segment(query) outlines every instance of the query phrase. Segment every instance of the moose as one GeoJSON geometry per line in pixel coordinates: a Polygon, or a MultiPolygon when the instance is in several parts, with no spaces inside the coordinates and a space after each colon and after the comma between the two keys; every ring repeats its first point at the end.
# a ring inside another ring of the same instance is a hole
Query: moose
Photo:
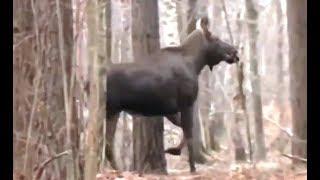
{"type": "MultiPolygon", "coordinates": [[[[170,148],[165,152],[169,153],[179,155],[183,146],[187,143],[190,169],[191,173],[196,171],[193,155],[192,139],[193,117],[193,113],[194,103],[198,94],[198,77],[201,71],[205,66],[209,66],[210,70],[216,65],[223,61],[229,64],[238,62],[239,58],[235,47],[210,34],[203,41],[206,43],[201,43],[194,48],[198,50],[191,53],[185,52],[187,48],[177,47],[170,47],[162,49],[155,53],[147,56],[137,62],[126,64],[114,64],[107,73],[107,137],[108,143],[109,141],[112,145],[118,117],[121,111],[125,111],[131,114],[137,114],[145,116],[161,116],[165,117],[174,124],[182,128],[183,132],[183,138],[179,146],[175,148],[170,148]]],[[[194,34],[200,33],[197,30],[194,34]]]]}

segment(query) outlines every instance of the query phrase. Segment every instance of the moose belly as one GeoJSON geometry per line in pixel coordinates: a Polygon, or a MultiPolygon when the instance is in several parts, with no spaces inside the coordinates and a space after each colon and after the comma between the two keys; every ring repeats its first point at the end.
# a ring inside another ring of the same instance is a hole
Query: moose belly
{"type": "Polygon", "coordinates": [[[125,111],[131,114],[137,114],[145,116],[163,116],[177,113],[178,112],[178,108],[177,103],[173,100],[168,100],[153,98],[144,98],[139,101],[124,103],[125,105],[121,108],[125,111]]]}

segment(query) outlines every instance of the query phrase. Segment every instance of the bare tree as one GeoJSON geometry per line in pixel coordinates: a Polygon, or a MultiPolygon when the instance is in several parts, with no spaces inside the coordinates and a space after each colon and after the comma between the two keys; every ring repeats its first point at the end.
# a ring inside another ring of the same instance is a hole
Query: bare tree
{"type": "Polygon", "coordinates": [[[72,0],[63,0],[65,1],[56,0],[56,9],[58,21],[59,43],[59,51],[62,68],[62,76],[63,88],[64,102],[66,118],[66,130],[67,134],[66,149],[71,149],[71,156],[70,160],[68,160],[66,165],[67,169],[67,175],[68,179],[79,179],[80,174],[79,167],[79,139],[77,114],[74,94],[75,76],[74,63],[75,65],[75,57],[73,53],[73,41],[73,15],[72,8],[67,8],[72,6],[72,0]]]}
{"type": "Polygon", "coordinates": [[[35,95],[34,80],[36,72],[36,53],[32,47],[36,47],[36,42],[34,37],[38,37],[38,33],[34,36],[30,36],[30,34],[35,34],[34,27],[34,15],[33,11],[27,11],[24,9],[31,9],[31,1],[13,1],[13,15],[14,19],[13,24],[13,74],[14,81],[13,88],[14,99],[13,100],[14,108],[16,109],[13,121],[13,132],[14,154],[13,158],[15,163],[13,165],[14,170],[20,170],[27,178],[31,178],[32,173],[27,174],[27,172],[32,172],[32,165],[35,161],[33,157],[29,155],[31,151],[29,148],[29,142],[31,137],[27,136],[27,127],[31,120],[30,117],[32,111],[30,107],[27,106],[25,101],[33,102],[35,95]],[[26,136],[27,138],[26,144],[19,143],[19,134],[26,136]],[[23,149],[24,151],[22,156],[16,151],[19,149],[23,149]],[[33,95],[28,95],[22,91],[29,91],[33,95]]]}
{"type": "MultiPolygon", "coordinates": [[[[252,161],[252,151],[251,140],[250,127],[250,123],[246,106],[246,97],[244,93],[243,87],[244,77],[243,62],[239,63],[237,68],[238,86],[238,93],[233,100],[236,100],[237,97],[239,101],[238,107],[242,112],[241,117],[237,112],[235,115],[235,121],[234,123],[235,127],[234,132],[233,142],[235,146],[235,159],[239,161],[245,160],[246,158],[245,150],[244,139],[240,132],[240,122],[244,120],[246,125],[246,131],[249,154],[250,161],[251,159],[252,161]]],[[[240,46],[241,41],[243,41],[242,36],[243,38],[243,23],[241,22],[242,6],[240,6],[238,11],[237,14],[236,31],[237,29],[237,37],[238,38],[234,39],[235,44],[234,45],[239,48],[240,46]]],[[[243,52],[242,52],[240,48],[238,51],[241,58],[243,52]]],[[[223,9],[227,14],[227,10],[225,6],[225,3],[223,3],[224,8],[223,9]]],[[[232,35],[231,34],[230,39],[232,39],[232,35]]],[[[231,32],[231,30],[228,31],[231,32]]],[[[235,108],[236,109],[237,105],[235,108]]]]}
{"type": "MultiPolygon", "coordinates": [[[[143,117],[134,119],[133,130],[133,152],[134,160],[133,169],[138,171],[151,172],[166,173],[166,162],[164,154],[163,139],[163,118],[159,117],[147,118],[143,117]]],[[[158,2],[156,0],[152,1],[132,0],[132,40],[134,60],[138,60],[142,57],[150,54],[160,49],[159,34],[158,2]]]]}
{"type": "MultiPolygon", "coordinates": [[[[15,17],[18,20],[14,26],[15,38],[18,42],[14,47],[14,63],[18,69],[16,83],[18,88],[15,89],[16,98],[16,109],[22,109],[22,111],[17,111],[17,117],[24,120],[26,115],[31,118],[27,119],[28,127],[21,131],[18,127],[13,128],[17,133],[17,140],[21,141],[19,135],[27,136],[23,168],[27,177],[41,178],[43,174],[43,168],[46,167],[46,174],[60,179],[65,177],[63,172],[67,164],[74,164],[73,160],[66,162],[64,157],[50,163],[50,165],[41,167],[41,162],[47,159],[46,155],[57,154],[65,150],[66,116],[66,111],[69,107],[69,103],[66,107],[63,91],[64,86],[62,82],[66,76],[62,76],[62,70],[67,70],[67,67],[61,68],[62,63],[60,55],[66,58],[70,73],[71,68],[73,41],[72,26],[71,19],[73,14],[63,8],[60,12],[60,21],[57,21],[57,6],[46,1],[35,1],[34,0],[15,3],[15,17]],[[32,102],[32,107],[25,106],[23,101],[32,102]],[[64,51],[59,50],[59,42],[65,47],[64,51]],[[59,34],[62,37],[63,41],[59,41],[59,34]],[[58,29],[58,24],[65,28],[58,29]],[[31,93],[23,93],[22,91],[27,92],[32,89],[31,93]],[[43,151],[47,153],[33,153],[43,151]],[[56,132],[56,136],[52,135],[56,132]]],[[[75,173],[72,167],[68,172],[75,173]]],[[[76,143],[78,141],[74,140],[70,142],[76,143]]],[[[20,127],[20,122],[16,124],[20,127]]],[[[72,76],[69,74],[68,79],[72,76]]]]}
{"type": "Polygon", "coordinates": [[[256,151],[255,155],[258,160],[265,159],[266,155],[266,150],[265,146],[264,133],[262,114],[261,89],[260,80],[258,70],[258,58],[257,43],[258,31],[257,26],[259,13],[255,7],[254,1],[250,0],[246,0],[247,20],[248,24],[249,42],[250,64],[250,69],[252,77],[251,76],[252,95],[252,101],[254,117],[255,127],[255,133],[256,151]]]}
{"type": "MultiPolygon", "coordinates": [[[[131,15],[130,2],[123,1],[122,4],[123,5],[121,18],[123,18],[121,37],[121,62],[124,63],[132,61],[131,48],[131,36],[130,38],[131,25],[130,20],[131,22],[131,15]]],[[[121,158],[117,161],[121,162],[122,166],[121,169],[124,170],[131,170],[132,168],[132,130],[130,130],[129,125],[129,120],[127,112],[123,112],[123,115],[122,120],[123,124],[121,133],[122,139],[120,149],[120,156],[121,158]]]]}
{"type": "Polygon", "coordinates": [[[289,54],[290,62],[289,60],[290,78],[290,86],[291,100],[293,123],[293,128],[294,136],[301,140],[299,141],[295,140],[292,144],[292,151],[293,155],[299,156],[303,158],[307,158],[307,142],[306,144],[307,136],[307,67],[307,4],[307,0],[288,0],[287,3],[288,30],[289,42],[289,54]]]}
{"type": "MultiPolygon", "coordinates": [[[[286,120],[284,114],[285,116],[286,104],[286,98],[284,98],[288,95],[285,93],[285,79],[284,77],[286,74],[284,67],[284,60],[285,62],[284,53],[284,43],[285,39],[283,11],[281,6],[281,2],[277,0],[273,0],[273,4],[276,16],[277,34],[277,45],[276,60],[275,58],[277,68],[276,71],[276,76],[277,84],[279,84],[278,88],[277,89],[277,102],[279,109],[279,124],[281,124],[286,120]]],[[[277,138],[272,142],[270,146],[282,152],[288,143],[288,139],[289,138],[285,137],[285,134],[280,132],[277,138]]]]}
{"type": "MultiPolygon", "coordinates": [[[[247,139],[249,154],[250,161],[252,161],[252,151],[251,140],[250,127],[250,123],[246,106],[246,97],[244,93],[243,83],[244,79],[244,74],[243,63],[239,63],[237,69],[237,76],[239,84],[238,93],[233,99],[235,103],[236,107],[238,104],[239,109],[242,111],[244,119],[246,122],[246,127],[247,139]]],[[[238,160],[245,160],[246,158],[244,144],[238,127],[236,127],[235,130],[234,142],[235,148],[235,159],[238,160]]],[[[240,120],[238,113],[236,116],[235,122],[236,126],[238,126],[239,118],[240,120]]]]}
{"type": "Polygon", "coordinates": [[[102,124],[105,119],[106,110],[105,105],[105,95],[104,86],[105,74],[101,72],[103,72],[104,63],[98,59],[98,38],[97,34],[98,24],[98,15],[97,11],[98,3],[97,1],[88,1],[87,8],[87,14],[88,36],[88,59],[92,61],[92,68],[90,72],[90,83],[89,114],[90,118],[87,129],[86,133],[85,152],[85,163],[84,178],[88,180],[95,179],[98,171],[98,165],[100,158],[100,147],[102,139],[102,124]]]}
{"type": "MultiPolygon", "coordinates": [[[[219,150],[220,145],[219,144],[217,134],[216,132],[225,130],[224,123],[224,114],[220,113],[221,114],[215,114],[209,123],[209,125],[210,147],[214,150],[219,150]]],[[[212,0],[211,2],[213,6],[213,16],[212,23],[210,23],[210,25],[213,35],[220,36],[221,34],[222,19],[222,15],[221,0],[212,0]]],[[[220,90],[220,87],[214,86],[218,83],[215,82],[220,80],[215,78],[218,77],[218,71],[212,71],[214,72],[208,74],[208,90],[210,93],[209,103],[206,108],[210,108],[211,104],[213,104],[213,106],[216,106],[218,102],[217,103],[217,98],[223,98],[223,96],[217,96],[215,92],[220,90]]]]}
{"type": "MultiPolygon", "coordinates": [[[[126,171],[132,169],[132,148],[132,131],[129,126],[132,124],[132,120],[131,120],[126,112],[122,112],[119,117],[116,131],[115,135],[114,146],[114,156],[116,168],[121,171],[126,171]]],[[[131,7],[131,3],[128,1],[123,1],[112,4],[119,7],[120,12],[118,12],[117,20],[120,18],[122,23],[119,23],[120,29],[119,27],[119,32],[114,34],[119,36],[120,44],[119,46],[120,50],[118,51],[120,63],[128,63],[132,61],[131,48],[131,7]]]]}
{"type": "MultiPolygon", "coordinates": [[[[277,37],[278,35],[277,42],[277,53],[276,60],[278,69],[277,80],[277,81],[280,85],[284,83],[284,72],[283,68],[284,66],[283,49],[284,33],[283,31],[284,27],[283,14],[282,16],[283,11],[281,6],[281,2],[278,0],[274,0],[275,11],[277,19],[277,37]]],[[[280,86],[278,93],[279,98],[280,110],[280,122],[283,118],[283,111],[281,107],[283,106],[283,99],[280,98],[283,97],[283,86],[280,86]]]]}
{"type": "MultiPolygon", "coordinates": [[[[235,160],[242,161],[246,159],[244,142],[244,138],[240,131],[242,122],[245,119],[247,123],[247,131],[249,135],[248,121],[246,109],[245,105],[246,101],[245,96],[243,92],[243,79],[244,75],[243,70],[243,65],[241,62],[237,67],[237,72],[236,74],[238,78],[238,86],[236,91],[237,95],[235,97],[231,103],[230,101],[231,110],[232,114],[226,114],[229,122],[230,134],[233,145],[234,146],[235,160]],[[236,112],[240,109],[242,111],[242,115],[236,112]],[[234,99],[238,99],[239,103],[235,103],[234,99]]],[[[242,8],[240,6],[237,13],[237,21],[236,25],[237,33],[237,41],[234,37],[232,32],[231,25],[229,18],[230,14],[228,14],[228,9],[225,0],[220,0],[221,7],[224,13],[224,17],[227,31],[228,32],[229,40],[234,46],[239,47],[239,42],[241,41],[242,25],[240,21],[242,8]]],[[[233,73],[232,69],[228,69],[230,70],[224,73],[234,74],[233,73]]],[[[249,148],[251,156],[251,145],[249,148]]],[[[250,145],[250,137],[248,141],[250,145]]],[[[241,50],[239,54],[241,55],[241,50]]],[[[227,77],[225,74],[225,78],[227,77]]]]}

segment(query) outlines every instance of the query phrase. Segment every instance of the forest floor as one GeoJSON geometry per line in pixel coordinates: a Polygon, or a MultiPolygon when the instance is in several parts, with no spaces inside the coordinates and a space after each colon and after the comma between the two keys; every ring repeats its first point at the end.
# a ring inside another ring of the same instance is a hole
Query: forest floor
{"type": "Polygon", "coordinates": [[[187,155],[177,156],[166,155],[168,175],[162,175],[146,174],[140,175],[136,172],[120,172],[107,169],[97,175],[97,180],[115,179],[130,180],[138,179],[143,180],[189,180],[193,179],[198,180],[209,180],[213,179],[222,180],[232,180],[230,179],[241,180],[307,180],[307,170],[306,166],[295,167],[293,168],[291,164],[291,160],[280,155],[276,156],[274,154],[265,161],[253,164],[245,163],[235,163],[231,161],[233,160],[222,158],[226,156],[225,152],[217,154],[213,157],[213,160],[204,164],[196,164],[197,172],[190,174],[187,155]]]}
{"type": "MultiPolygon", "coordinates": [[[[200,164],[196,163],[197,172],[192,174],[189,171],[188,159],[186,149],[183,149],[183,152],[181,156],[174,156],[166,154],[167,168],[168,175],[164,175],[144,174],[140,176],[137,172],[119,172],[107,169],[97,175],[97,180],[116,179],[129,180],[133,179],[150,180],[189,180],[193,179],[200,180],[214,179],[221,180],[227,180],[231,179],[240,180],[307,180],[307,169],[306,164],[298,167],[296,166],[292,166],[292,160],[282,155],[279,151],[275,151],[272,143],[279,135],[281,131],[278,126],[275,125],[266,121],[265,128],[266,143],[268,151],[266,161],[263,161],[255,163],[235,163],[232,149],[225,148],[219,153],[215,152],[209,157],[211,158],[206,164],[200,164]]],[[[165,123],[165,130],[172,132],[167,134],[178,134],[178,136],[174,138],[176,142],[174,143],[171,142],[166,144],[166,148],[172,147],[178,143],[182,136],[182,132],[180,128],[176,128],[170,123],[165,123]],[[173,129],[176,133],[172,133],[173,129]]],[[[290,154],[290,143],[286,142],[284,153],[290,154]]],[[[282,122],[284,127],[288,127],[289,122],[282,122]]],[[[168,135],[165,138],[165,142],[169,142],[168,135]]],[[[269,112],[275,112],[272,108],[269,112]]]]}
{"type": "MultiPolygon", "coordinates": [[[[196,163],[197,172],[192,174],[189,171],[188,157],[186,148],[184,148],[181,156],[174,156],[166,154],[167,168],[168,175],[145,174],[141,175],[137,172],[120,172],[107,169],[97,174],[97,180],[115,179],[130,180],[140,179],[141,180],[189,180],[193,179],[198,180],[234,180],[307,180],[307,166],[304,164],[298,167],[292,165],[292,160],[283,156],[279,151],[273,150],[276,149],[272,143],[279,135],[281,131],[277,126],[267,121],[265,128],[266,143],[268,151],[266,160],[255,163],[235,163],[233,155],[233,149],[224,148],[219,152],[212,153],[208,162],[204,164],[200,164],[196,163]]],[[[173,129],[178,136],[174,138],[176,142],[166,144],[166,148],[172,147],[178,143],[182,136],[182,132],[181,129],[176,128],[170,123],[165,123],[165,130],[172,132],[173,129]]],[[[284,153],[290,154],[290,143],[286,142],[284,153]]],[[[284,127],[288,126],[289,122],[282,122],[284,127]]],[[[165,136],[165,142],[169,141],[169,136],[165,136]]],[[[270,112],[274,112],[271,109],[270,112]]]]}

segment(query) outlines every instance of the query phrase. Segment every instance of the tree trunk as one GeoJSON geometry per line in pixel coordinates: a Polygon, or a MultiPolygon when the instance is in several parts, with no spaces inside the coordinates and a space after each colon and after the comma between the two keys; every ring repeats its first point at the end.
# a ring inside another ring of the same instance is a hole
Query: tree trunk
{"type": "MultiPolygon", "coordinates": [[[[286,103],[285,85],[284,79],[285,73],[283,67],[284,69],[283,47],[284,37],[284,33],[283,29],[284,29],[283,15],[283,11],[281,6],[281,2],[277,0],[273,0],[273,6],[274,6],[277,19],[276,18],[277,28],[277,45],[276,60],[275,58],[277,68],[276,77],[277,81],[276,81],[279,85],[277,91],[278,89],[276,100],[277,98],[277,105],[279,109],[279,123],[281,126],[283,121],[285,121],[284,116],[285,109],[286,103]]],[[[282,153],[287,144],[288,139],[284,133],[280,132],[277,137],[270,145],[272,147],[277,150],[278,150],[282,153]]]]}
{"type": "MultiPolygon", "coordinates": [[[[210,139],[210,147],[214,150],[218,150],[220,149],[220,145],[218,141],[218,139],[222,137],[217,137],[217,134],[225,129],[224,124],[224,117],[223,113],[218,115],[214,115],[212,119],[211,120],[209,127],[210,139]]],[[[212,34],[219,36],[221,35],[222,16],[221,0],[212,0],[213,8],[213,16],[212,23],[210,23],[211,31],[212,29],[212,34]]],[[[210,76],[209,80],[212,85],[208,87],[211,92],[210,95],[210,102],[208,108],[210,108],[211,103],[216,104],[217,102],[215,101],[216,97],[212,93],[216,91],[218,87],[214,85],[216,81],[220,80],[215,78],[218,77],[217,71],[214,71],[210,73],[211,78],[210,76]]],[[[223,98],[221,97],[219,97],[219,98],[223,98]]]]}
{"type": "MultiPolygon", "coordinates": [[[[118,170],[125,171],[132,170],[132,153],[132,132],[129,127],[129,121],[127,112],[122,112],[120,117],[118,121],[119,121],[115,136],[114,153],[114,157],[117,161],[115,163],[118,170]]],[[[130,22],[131,16],[130,18],[131,11],[130,7],[130,3],[126,2],[122,2],[121,5],[121,13],[120,11],[121,17],[119,17],[125,21],[122,21],[122,26],[120,36],[121,43],[120,48],[120,58],[121,63],[128,63],[133,59],[130,56],[130,44],[131,46],[130,29],[131,24],[130,22]]]]}
{"type": "Polygon", "coordinates": [[[188,24],[187,29],[187,34],[189,34],[196,29],[196,17],[195,19],[196,13],[196,8],[197,0],[188,0],[188,5],[187,20],[188,24]]]}
{"type": "MultiPolygon", "coordinates": [[[[150,118],[142,117],[134,119],[133,128],[133,153],[134,159],[133,170],[137,170],[140,172],[145,172],[166,173],[166,162],[164,154],[163,139],[163,117],[154,117],[150,118]]],[[[132,35],[133,55],[135,60],[139,60],[144,56],[152,53],[159,49],[160,49],[159,34],[158,2],[156,0],[152,1],[132,0],[132,35]]]]}
{"type": "Polygon", "coordinates": [[[218,27],[221,27],[222,23],[222,15],[221,0],[212,0],[213,6],[213,18],[212,23],[210,23],[211,28],[213,32],[212,33],[217,35],[221,35],[220,28],[218,27]]]}
{"type": "MultiPolygon", "coordinates": [[[[243,63],[239,63],[237,69],[238,87],[238,94],[233,98],[233,102],[234,102],[236,107],[237,107],[242,111],[244,120],[245,120],[246,126],[246,131],[247,139],[249,154],[250,161],[252,161],[252,149],[251,140],[250,127],[250,123],[246,106],[246,97],[243,90],[244,72],[243,67],[243,63]]],[[[235,140],[235,159],[238,160],[244,160],[246,159],[245,152],[244,144],[242,138],[238,139],[237,137],[235,140]]],[[[241,136],[239,132],[239,127],[237,127],[237,131],[235,135],[238,137],[242,137],[241,136]]],[[[235,120],[236,127],[239,121],[238,120],[238,115],[235,120]]]]}
{"type": "Polygon", "coordinates": [[[224,122],[224,119],[225,113],[215,113],[211,115],[210,114],[211,121],[209,125],[210,137],[210,142],[211,142],[210,146],[212,150],[219,151],[221,150],[221,143],[224,142],[227,133],[226,126],[224,122]]]}
{"type": "Polygon", "coordinates": [[[198,98],[195,102],[194,106],[193,119],[193,134],[192,143],[194,148],[193,149],[194,158],[195,162],[202,163],[203,163],[207,162],[209,158],[206,154],[207,154],[204,137],[203,138],[204,130],[204,129],[202,121],[200,118],[199,110],[199,100],[198,98]]]}
{"type": "Polygon", "coordinates": [[[278,98],[280,109],[280,121],[282,120],[283,116],[283,110],[282,105],[283,107],[283,101],[284,101],[282,97],[283,97],[284,87],[283,85],[284,81],[284,73],[283,68],[284,64],[283,51],[283,42],[284,40],[283,35],[284,37],[283,28],[283,18],[281,4],[279,0],[274,0],[276,12],[277,20],[277,32],[278,36],[277,41],[277,51],[276,60],[278,69],[277,76],[277,81],[279,84],[280,85],[278,93],[279,98],[278,98]]]}
{"type": "MultiPolygon", "coordinates": [[[[211,101],[210,103],[211,98],[210,95],[211,97],[210,89],[211,91],[210,75],[211,77],[212,73],[207,67],[202,73],[203,80],[203,84],[204,85],[200,86],[200,91],[202,91],[201,103],[202,105],[199,110],[201,117],[203,117],[202,120],[204,133],[205,145],[205,150],[208,152],[212,150],[211,145],[215,142],[211,142],[210,131],[210,122],[209,118],[210,110],[211,101]],[[201,88],[202,86],[204,89],[203,91],[201,88]]],[[[212,139],[213,141],[215,140],[213,139],[212,139]]]]}
{"type": "MultiPolygon", "coordinates": [[[[29,38],[23,43],[16,47],[14,46],[28,37],[31,33],[35,35],[34,26],[34,17],[33,13],[31,9],[31,1],[21,1],[13,0],[13,41],[14,47],[13,60],[13,76],[15,80],[13,92],[14,96],[13,100],[15,105],[14,107],[17,111],[13,114],[15,114],[13,121],[13,133],[20,133],[25,136],[27,136],[27,125],[30,121],[25,117],[29,118],[31,109],[26,106],[23,99],[29,100],[34,97],[34,94],[28,96],[28,95],[24,92],[26,88],[31,87],[34,81],[34,75],[36,72],[35,67],[35,52],[34,48],[37,48],[35,41],[29,38]],[[28,9],[29,11],[25,10],[28,9]]],[[[32,151],[26,147],[27,145],[19,143],[16,136],[14,136],[13,143],[14,144],[13,159],[14,160],[13,169],[22,172],[25,176],[27,178],[31,179],[32,175],[32,166],[34,162],[34,158],[30,155],[32,151]],[[21,154],[19,153],[19,148],[24,150],[20,150],[21,154]]]]}
{"type": "Polygon", "coordinates": [[[111,49],[112,43],[112,25],[111,27],[112,21],[112,1],[110,0],[106,0],[105,14],[106,18],[106,60],[108,64],[110,64],[112,63],[111,58],[111,53],[112,47],[111,49]]]}
{"type": "Polygon", "coordinates": [[[132,169],[132,158],[133,160],[132,151],[133,150],[132,143],[132,132],[129,127],[129,121],[127,113],[123,112],[120,117],[118,121],[119,121],[119,125],[117,129],[118,134],[115,135],[115,153],[114,155],[116,160],[116,167],[121,171],[131,171],[132,169]]]}
{"type": "MultiPolygon", "coordinates": [[[[62,23],[58,31],[62,30],[61,34],[62,38],[58,40],[63,42],[63,47],[60,47],[60,50],[63,49],[60,53],[64,53],[61,55],[64,56],[64,61],[65,65],[62,65],[62,68],[65,68],[66,76],[66,84],[64,84],[67,93],[66,95],[65,104],[68,108],[65,107],[66,115],[66,126],[67,134],[66,149],[71,149],[71,159],[66,163],[67,169],[67,177],[70,179],[80,179],[79,162],[79,146],[78,121],[76,112],[74,92],[75,90],[74,86],[75,80],[75,75],[74,68],[72,68],[75,63],[73,53],[73,16],[72,7],[72,0],[64,0],[59,2],[60,6],[59,8],[57,3],[58,22],[59,24],[62,23]],[[61,18],[59,14],[59,13],[61,13],[61,18]]],[[[58,45],[61,46],[62,44],[58,45]]]]}
{"type": "Polygon", "coordinates": [[[234,123],[232,123],[231,132],[231,136],[233,141],[235,157],[234,157],[236,161],[242,161],[246,160],[245,148],[244,143],[243,137],[240,131],[240,121],[242,121],[242,117],[238,114],[232,115],[233,117],[234,123]]]}
{"type": "Polygon", "coordinates": [[[257,26],[258,20],[258,12],[255,8],[254,4],[252,0],[246,0],[246,4],[248,24],[249,42],[250,69],[252,77],[251,76],[252,96],[252,102],[254,115],[255,129],[255,135],[256,153],[255,153],[257,160],[265,159],[266,155],[266,150],[265,145],[264,134],[262,114],[261,90],[260,83],[260,77],[258,71],[258,64],[257,43],[256,45],[258,34],[258,30],[257,26]]]}
{"type": "Polygon", "coordinates": [[[180,44],[181,42],[185,37],[185,32],[183,32],[183,31],[185,24],[185,17],[183,15],[183,2],[181,1],[177,1],[175,2],[176,4],[176,9],[177,21],[177,25],[179,36],[180,44]]]}
{"type": "Polygon", "coordinates": [[[98,171],[98,165],[100,157],[100,149],[102,133],[102,124],[105,118],[106,110],[105,106],[106,100],[105,102],[104,82],[105,74],[101,73],[103,66],[103,62],[99,62],[97,53],[98,49],[97,45],[98,43],[97,37],[98,21],[98,15],[96,11],[98,6],[97,5],[97,1],[89,1],[87,5],[87,12],[88,34],[88,59],[93,61],[92,64],[92,68],[90,78],[90,83],[89,112],[90,119],[88,122],[88,126],[86,134],[85,151],[85,171],[84,177],[86,180],[90,180],[95,179],[98,171]]]}
{"type": "MultiPolygon", "coordinates": [[[[287,0],[288,33],[289,39],[289,55],[290,61],[289,65],[290,73],[290,86],[291,100],[293,124],[293,128],[294,136],[301,140],[301,142],[297,141],[293,141],[292,146],[292,154],[303,158],[307,157],[307,95],[307,0],[287,0]]],[[[297,160],[292,162],[297,163],[297,160]]]]}
{"type": "MultiPolygon", "coordinates": [[[[252,161],[252,151],[251,140],[250,127],[250,123],[246,106],[246,97],[243,90],[244,72],[243,67],[243,63],[238,63],[237,66],[237,70],[238,90],[237,95],[239,99],[238,103],[234,111],[235,113],[239,109],[242,113],[242,117],[239,117],[239,113],[235,115],[235,136],[234,140],[235,150],[235,160],[240,161],[246,160],[245,147],[244,143],[244,139],[240,132],[241,127],[239,123],[241,122],[239,121],[245,121],[247,139],[249,154],[250,161],[252,161]]],[[[235,46],[239,48],[242,41],[243,24],[242,24],[241,20],[242,8],[240,7],[238,12],[237,15],[237,35],[235,38],[235,46]]],[[[241,48],[239,51],[239,55],[241,58],[242,53],[241,48]]]]}

